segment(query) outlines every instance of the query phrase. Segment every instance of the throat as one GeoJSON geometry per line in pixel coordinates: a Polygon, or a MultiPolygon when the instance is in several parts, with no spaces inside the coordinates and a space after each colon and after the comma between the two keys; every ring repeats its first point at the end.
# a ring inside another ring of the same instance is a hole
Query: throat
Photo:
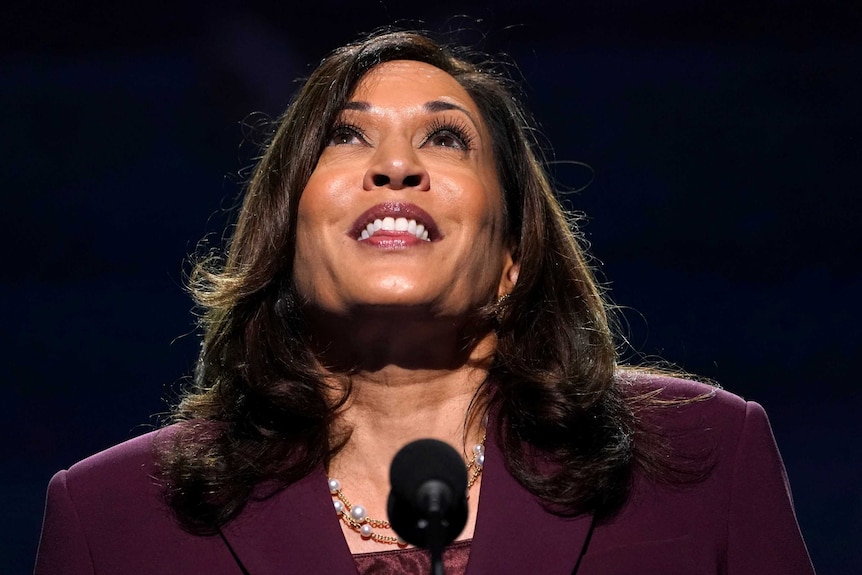
{"type": "Polygon", "coordinates": [[[369,305],[357,306],[340,313],[309,307],[303,309],[307,325],[313,326],[310,343],[315,354],[328,369],[337,373],[376,373],[394,367],[419,373],[424,372],[456,371],[467,365],[486,365],[490,363],[496,344],[496,338],[492,329],[478,318],[438,316],[432,303],[424,305],[369,305]]]}
{"type": "MultiPolygon", "coordinates": [[[[379,485],[370,485],[365,481],[369,501],[366,505],[357,488],[357,494],[348,496],[346,492],[350,489],[338,478],[328,477],[328,486],[333,503],[336,518],[339,522],[345,540],[352,554],[368,553],[407,548],[411,546],[394,530],[385,513],[385,502],[388,497],[383,497],[379,485]]],[[[474,445],[470,451],[471,455],[465,463],[467,482],[464,487],[467,500],[468,511],[467,520],[462,532],[455,537],[456,541],[472,539],[475,528],[482,474],[485,461],[484,445],[485,435],[480,442],[474,445]]],[[[364,484],[357,478],[355,487],[364,484]]]]}

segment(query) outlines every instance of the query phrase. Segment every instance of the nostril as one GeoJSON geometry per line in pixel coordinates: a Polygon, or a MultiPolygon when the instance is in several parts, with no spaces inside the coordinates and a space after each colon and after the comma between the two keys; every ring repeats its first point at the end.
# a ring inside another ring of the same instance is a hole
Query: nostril
{"type": "Polygon", "coordinates": [[[403,185],[406,187],[415,187],[419,185],[421,181],[421,177],[418,175],[411,175],[404,178],[403,185]]]}
{"type": "Polygon", "coordinates": [[[375,186],[383,186],[387,185],[391,181],[389,177],[383,174],[378,174],[373,176],[372,180],[375,186]]]}

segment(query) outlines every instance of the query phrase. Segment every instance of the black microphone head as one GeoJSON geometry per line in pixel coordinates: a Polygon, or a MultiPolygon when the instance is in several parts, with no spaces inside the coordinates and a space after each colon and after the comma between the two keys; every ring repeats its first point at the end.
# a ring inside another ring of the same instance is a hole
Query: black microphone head
{"type": "Polygon", "coordinates": [[[391,489],[388,500],[387,510],[392,528],[404,541],[417,546],[440,549],[454,540],[464,528],[468,514],[467,499],[467,470],[461,455],[446,443],[432,439],[423,439],[412,442],[400,450],[393,460],[390,470],[391,489]]]}

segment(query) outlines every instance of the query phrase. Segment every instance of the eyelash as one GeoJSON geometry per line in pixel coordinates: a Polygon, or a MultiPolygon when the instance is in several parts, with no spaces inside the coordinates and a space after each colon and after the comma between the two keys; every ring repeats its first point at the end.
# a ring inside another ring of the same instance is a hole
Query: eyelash
{"type": "Polygon", "coordinates": [[[340,136],[352,136],[364,141],[366,140],[364,132],[359,126],[346,122],[340,121],[334,125],[327,136],[327,141],[328,145],[338,145],[333,141],[340,136]]]}
{"type": "Polygon", "coordinates": [[[423,144],[428,142],[435,136],[442,133],[447,132],[459,141],[461,148],[465,151],[469,151],[473,149],[472,145],[474,138],[472,132],[464,121],[455,119],[445,118],[435,118],[426,131],[426,135],[423,144]]]}
{"type": "MultiPolygon", "coordinates": [[[[426,130],[422,145],[428,144],[435,136],[444,133],[448,133],[456,139],[461,150],[466,151],[472,150],[474,137],[470,129],[464,121],[450,118],[435,118],[426,130]]],[[[367,141],[363,130],[358,126],[348,122],[340,121],[333,126],[327,138],[328,145],[340,145],[335,140],[341,136],[355,137],[363,141],[367,141]]]]}

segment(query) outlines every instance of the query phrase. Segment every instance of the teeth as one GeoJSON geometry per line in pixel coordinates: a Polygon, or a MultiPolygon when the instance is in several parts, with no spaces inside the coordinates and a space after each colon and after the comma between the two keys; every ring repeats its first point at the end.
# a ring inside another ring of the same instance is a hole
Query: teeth
{"type": "Polygon", "coordinates": [[[430,241],[429,235],[424,225],[416,222],[416,220],[402,217],[396,218],[390,217],[386,217],[381,219],[376,219],[372,222],[368,223],[365,228],[361,231],[359,239],[362,240],[368,239],[378,231],[390,231],[407,232],[416,237],[425,241],[430,241]]]}

